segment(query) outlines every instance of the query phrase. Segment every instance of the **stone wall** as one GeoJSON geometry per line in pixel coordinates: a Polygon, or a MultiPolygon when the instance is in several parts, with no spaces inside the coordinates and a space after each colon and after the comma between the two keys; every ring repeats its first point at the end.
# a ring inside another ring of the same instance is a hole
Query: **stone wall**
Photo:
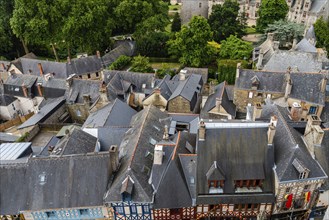
{"type": "Polygon", "coordinates": [[[181,14],[182,24],[184,24],[188,23],[193,16],[202,16],[206,18],[208,18],[208,0],[182,0],[181,14]]]}
{"type": "Polygon", "coordinates": [[[190,102],[182,97],[180,96],[177,97],[173,99],[168,102],[168,110],[169,112],[182,113],[192,113],[190,109],[190,102]]]}
{"type": "Polygon", "coordinates": [[[48,123],[50,124],[62,122],[58,119],[66,112],[67,112],[66,105],[64,104],[62,104],[62,106],[58,108],[55,112],[46,119],[43,123],[48,123]]]}
{"type": "Polygon", "coordinates": [[[83,104],[68,104],[67,107],[72,120],[74,122],[78,123],[83,124],[85,120],[86,120],[89,115],[89,106],[87,106],[83,104]]]}

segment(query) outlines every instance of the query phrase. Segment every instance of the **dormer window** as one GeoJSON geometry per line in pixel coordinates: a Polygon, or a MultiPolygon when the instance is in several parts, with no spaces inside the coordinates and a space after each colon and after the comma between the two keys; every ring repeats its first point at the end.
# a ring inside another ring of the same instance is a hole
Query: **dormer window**
{"type": "Polygon", "coordinates": [[[208,183],[209,193],[213,194],[218,193],[223,193],[223,192],[225,177],[224,173],[220,167],[218,166],[217,161],[214,161],[207,173],[206,175],[208,183]]]}
{"type": "Polygon", "coordinates": [[[308,178],[310,170],[306,168],[302,162],[295,158],[292,163],[292,164],[298,172],[299,174],[299,179],[304,179],[308,178]]]}
{"type": "Polygon", "coordinates": [[[122,201],[131,201],[132,191],[133,193],[134,182],[132,178],[128,175],[123,181],[122,184],[120,194],[121,192],[122,197],[122,201]]]}

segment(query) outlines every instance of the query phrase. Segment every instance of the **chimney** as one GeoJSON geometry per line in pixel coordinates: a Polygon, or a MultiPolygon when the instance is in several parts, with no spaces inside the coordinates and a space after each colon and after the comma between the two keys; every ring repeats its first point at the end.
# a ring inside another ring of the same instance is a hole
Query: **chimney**
{"type": "Polygon", "coordinates": [[[273,44],[273,49],[276,50],[274,51],[279,50],[279,46],[280,42],[278,41],[274,41],[273,44]]]}
{"type": "Polygon", "coordinates": [[[146,84],[142,84],[142,88],[143,90],[146,89],[146,84]]]}
{"type": "Polygon", "coordinates": [[[241,67],[241,63],[239,63],[237,64],[236,75],[236,79],[240,78],[239,77],[239,75],[241,67]]]}
{"type": "Polygon", "coordinates": [[[249,121],[253,120],[254,118],[254,111],[253,113],[254,108],[249,102],[248,105],[246,107],[246,120],[249,121]]]}
{"type": "Polygon", "coordinates": [[[38,63],[39,73],[40,71],[40,73],[41,78],[44,74],[43,68],[41,63],[38,63]]]}
{"type": "Polygon", "coordinates": [[[90,95],[86,94],[84,94],[83,97],[84,104],[89,107],[90,107],[91,101],[90,95]]]}
{"type": "Polygon", "coordinates": [[[69,55],[67,58],[67,63],[70,64],[71,64],[71,59],[69,55]]]}
{"type": "Polygon", "coordinates": [[[181,71],[180,70],[179,76],[179,80],[182,81],[186,79],[185,73],[184,73],[181,71]]]}
{"type": "Polygon", "coordinates": [[[299,103],[295,102],[292,105],[290,113],[290,116],[293,121],[299,121],[301,120],[302,110],[301,105],[299,103]]]}
{"type": "Polygon", "coordinates": [[[256,118],[257,119],[261,117],[262,111],[262,107],[261,103],[257,102],[254,106],[253,116],[253,120],[254,122],[256,118]]]}
{"type": "Polygon", "coordinates": [[[321,81],[320,86],[320,91],[323,93],[327,92],[326,91],[326,87],[328,79],[324,76],[321,81]]]}
{"type": "Polygon", "coordinates": [[[164,127],[164,131],[163,140],[169,140],[169,134],[168,127],[166,124],[164,127]]]}
{"type": "Polygon", "coordinates": [[[262,63],[263,63],[264,52],[263,49],[260,49],[258,59],[256,66],[258,70],[262,69],[263,67],[262,63]]]}
{"type": "Polygon", "coordinates": [[[110,157],[110,161],[112,169],[114,172],[118,170],[119,166],[119,153],[117,145],[111,145],[111,146],[109,150],[110,157]]]}
{"type": "Polygon", "coordinates": [[[293,42],[291,50],[294,51],[296,50],[297,43],[297,39],[293,39],[293,42]]]}
{"type": "Polygon", "coordinates": [[[22,90],[25,97],[28,97],[28,90],[24,83],[22,85],[22,90]]]}
{"type": "Polygon", "coordinates": [[[155,84],[153,79],[151,83],[151,88],[153,89],[155,84]]]}
{"type": "Polygon", "coordinates": [[[42,84],[40,83],[37,84],[37,88],[38,90],[39,96],[43,97],[42,88],[42,84]]]}
{"type": "Polygon", "coordinates": [[[268,33],[267,36],[267,40],[272,41],[274,40],[274,33],[268,33]]]}
{"type": "Polygon", "coordinates": [[[216,108],[217,112],[220,112],[220,109],[222,101],[220,98],[216,98],[216,108]]]}
{"type": "Polygon", "coordinates": [[[199,141],[204,141],[205,139],[205,135],[206,129],[204,121],[201,119],[199,126],[198,137],[199,141]]]}
{"type": "Polygon", "coordinates": [[[101,58],[100,50],[99,52],[97,49],[96,54],[98,58],[101,58]]]}
{"type": "Polygon", "coordinates": [[[277,117],[274,115],[272,116],[271,117],[271,118],[267,134],[268,134],[268,143],[269,145],[273,144],[273,142],[276,130],[277,121],[277,117]]]}
{"type": "Polygon", "coordinates": [[[163,147],[162,145],[156,145],[154,151],[154,157],[153,164],[156,165],[160,165],[162,164],[163,154],[164,156],[163,147]]]}
{"type": "Polygon", "coordinates": [[[292,87],[292,83],[290,75],[290,71],[289,69],[285,75],[285,79],[286,85],[284,98],[287,100],[289,95],[290,95],[292,87]]]}
{"type": "Polygon", "coordinates": [[[76,75],[70,75],[66,80],[66,85],[68,88],[71,87],[71,86],[73,82],[74,76],[76,75]]]}

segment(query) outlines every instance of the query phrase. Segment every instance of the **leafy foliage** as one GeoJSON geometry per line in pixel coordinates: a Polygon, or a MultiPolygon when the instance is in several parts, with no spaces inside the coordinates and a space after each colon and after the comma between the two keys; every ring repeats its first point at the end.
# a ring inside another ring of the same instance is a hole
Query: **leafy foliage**
{"type": "Polygon", "coordinates": [[[171,30],[171,32],[179,32],[181,29],[181,19],[178,13],[175,13],[172,23],[171,30]]]}
{"type": "Polygon", "coordinates": [[[259,16],[256,22],[257,23],[256,27],[257,31],[263,32],[266,27],[270,24],[272,24],[276,21],[278,20],[285,19],[286,16],[288,12],[289,8],[286,2],[286,0],[262,0],[258,13],[259,16]]]}
{"type": "Polygon", "coordinates": [[[272,24],[269,24],[267,28],[263,31],[266,33],[275,33],[274,38],[275,36],[275,40],[277,40],[281,42],[292,42],[294,38],[295,39],[300,40],[303,38],[305,27],[303,24],[297,24],[297,23],[284,20],[278,20],[280,21],[276,21],[272,24]]]}
{"type": "Polygon", "coordinates": [[[241,63],[241,67],[245,69],[248,68],[249,68],[248,62],[244,60],[218,60],[218,79],[217,77],[218,82],[222,82],[226,80],[228,84],[232,85],[233,84],[235,83],[236,72],[237,64],[240,63],[241,63]]]}
{"type": "Polygon", "coordinates": [[[182,27],[181,31],[175,33],[175,38],[168,41],[169,49],[169,53],[174,57],[179,59],[180,63],[191,66],[196,67],[204,66],[212,61],[216,52],[212,46],[208,45],[208,41],[211,41],[213,34],[207,21],[205,18],[198,16],[194,16],[188,24],[182,27]]]}
{"type": "Polygon", "coordinates": [[[144,56],[139,55],[135,57],[134,57],[132,61],[132,65],[130,70],[134,72],[138,72],[149,73],[155,72],[154,71],[150,64],[149,59],[148,57],[144,57],[144,56]]]}
{"type": "Polygon", "coordinates": [[[231,35],[230,37],[225,40],[221,41],[220,56],[221,58],[230,59],[243,59],[245,60],[250,58],[253,48],[251,43],[244,41],[240,39],[235,36],[231,35]]]}
{"type": "MultiPolygon", "coordinates": [[[[322,47],[325,48],[329,53],[329,20],[327,21],[324,20],[323,17],[320,17],[314,24],[314,29],[316,37],[317,42],[316,46],[318,47],[322,47]]],[[[328,55],[329,57],[329,54],[328,55]]]]}
{"type": "Polygon", "coordinates": [[[209,18],[209,23],[214,34],[214,39],[218,42],[227,38],[231,35],[235,35],[241,38],[245,34],[246,22],[246,18],[245,13],[239,14],[239,3],[236,1],[226,0],[223,5],[219,4],[212,7],[212,12],[209,18]]]}
{"type": "Polygon", "coordinates": [[[117,60],[112,63],[109,67],[110,70],[122,70],[131,63],[131,58],[127,56],[123,55],[121,55],[117,60]]]}

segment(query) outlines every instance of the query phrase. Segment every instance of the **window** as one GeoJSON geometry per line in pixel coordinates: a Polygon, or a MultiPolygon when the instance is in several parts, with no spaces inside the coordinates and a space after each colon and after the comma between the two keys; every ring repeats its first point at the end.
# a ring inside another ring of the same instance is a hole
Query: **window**
{"type": "Polygon", "coordinates": [[[249,92],[248,97],[251,98],[253,97],[253,92],[249,92]]]}
{"type": "Polygon", "coordinates": [[[149,206],[147,205],[143,205],[142,208],[143,213],[146,214],[150,213],[149,206]]]}
{"type": "Polygon", "coordinates": [[[115,211],[119,213],[120,214],[124,214],[124,208],[121,206],[117,206],[116,208],[115,206],[115,211]]]}
{"type": "Polygon", "coordinates": [[[81,216],[89,216],[89,210],[87,209],[80,209],[79,211],[81,216]]]}
{"type": "Polygon", "coordinates": [[[76,115],[79,117],[83,116],[81,115],[81,111],[79,109],[77,110],[76,111],[76,115]]]}
{"type": "Polygon", "coordinates": [[[56,215],[54,211],[48,211],[50,212],[46,212],[47,217],[50,218],[56,218],[56,215]]]}
{"type": "Polygon", "coordinates": [[[97,71],[96,73],[96,77],[99,77],[99,73],[97,71]]]}
{"type": "Polygon", "coordinates": [[[288,193],[292,192],[291,191],[291,187],[287,187],[285,192],[288,193]]]}
{"type": "Polygon", "coordinates": [[[309,191],[310,189],[310,185],[305,185],[304,187],[304,191],[309,191]]]}
{"type": "Polygon", "coordinates": [[[15,112],[16,109],[14,103],[12,103],[12,107],[15,112]]]}
{"type": "Polygon", "coordinates": [[[91,77],[91,75],[89,74],[87,74],[88,79],[92,78],[91,77]]]}
{"type": "Polygon", "coordinates": [[[131,214],[137,214],[137,210],[135,205],[133,204],[131,204],[130,207],[131,214]]]}
{"type": "Polygon", "coordinates": [[[202,3],[199,3],[199,8],[203,7],[202,6],[202,3]]]}
{"type": "Polygon", "coordinates": [[[158,142],[156,140],[151,137],[149,137],[149,143],[153,145],[154,145],[158,142]]]}
{"type": "Polygon", "coordinates": [[[311,106],[309,110],[309,114],[316,114],[317,107],[313,106],[311,106]]]}

